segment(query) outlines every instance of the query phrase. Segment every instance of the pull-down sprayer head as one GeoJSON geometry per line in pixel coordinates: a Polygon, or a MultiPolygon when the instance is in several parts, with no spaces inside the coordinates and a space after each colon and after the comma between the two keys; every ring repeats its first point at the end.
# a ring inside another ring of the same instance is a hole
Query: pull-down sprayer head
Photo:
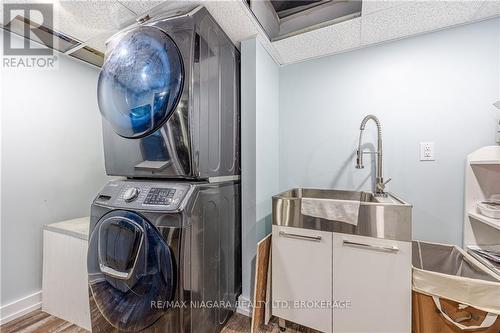
{"type": "Polygon", "coordinates": [[[363,161],[363,153],[361,149],[362,141],[362,137],[364,128],[361,128],[359,137],[357,153],[356,166],[357,169],[362,169],[364,168],[363,161]]]}

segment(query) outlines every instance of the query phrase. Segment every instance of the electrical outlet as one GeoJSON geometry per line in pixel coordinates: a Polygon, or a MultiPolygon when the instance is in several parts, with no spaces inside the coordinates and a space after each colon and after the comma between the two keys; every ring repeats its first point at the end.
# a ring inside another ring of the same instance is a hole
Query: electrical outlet
{"type": "Polygon", "coordinates": [[[420,145],[420,161],[433,161],[435,160],[434,155],[434,142],[421,142],[420,145]]]}

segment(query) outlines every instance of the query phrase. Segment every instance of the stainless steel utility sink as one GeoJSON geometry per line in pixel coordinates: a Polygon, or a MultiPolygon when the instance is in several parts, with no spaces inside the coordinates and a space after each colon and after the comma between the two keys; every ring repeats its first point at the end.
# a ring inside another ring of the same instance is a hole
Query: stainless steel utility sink
{"type": "Polygon", "coordinates": [[[273,197],[273,225],[284,226],[334,232],[405,241],[412,241],[412,206],[389,192],[387,197],[378,197],[369,192],[326,189],[316,189],[294,188],[273,197]],[[342,222],[304,215],[301,212],[301,204],[302,198],[316,199],[351,200],[361,201],[357,226],[342,222]]]}

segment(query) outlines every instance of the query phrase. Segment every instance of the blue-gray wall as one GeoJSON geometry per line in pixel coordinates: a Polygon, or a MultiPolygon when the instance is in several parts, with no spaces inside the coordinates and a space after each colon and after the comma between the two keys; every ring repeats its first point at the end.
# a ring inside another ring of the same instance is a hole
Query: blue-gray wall
{"type": "MultiPolygon", "coordinates": [[[[280,69],[280,116],[279,170],[281,190],[300,186],[345,189],[370,189],[374,171],[368,157],[365,170],[355,170],[355,153],[361,119],[371,112],[379,117],[383,126],[385,177],[392,177],[393,181],[388,184],[388,190],[398,194],[414,205],[413,224],[414,238],[447,243],[461,244],[462,240],[465,159],[467,154],[482,146],[494,144],[495,123],[500,115],[491,104],[500,98],[500,19],[494,19],[320,59],[287,66],[280,69]],[[419,162],[419,143],[423,141],[435,141],[436,162],[419,162]]],[[[374,142],[373,124],[369,124],[368,141],[374,142]]]]}
{"type": "MultiPolygon", "coordinates": [[[[44,224],[90,215],[90,205],[95,195],[107,181],[104,168],[101,128],[101,117],[99,113],[96,96],[98,69],[65,56],[58,55],[58,68],[50,70],[22,69],[0,69],[2,83],[0,91],[1,123],[1,301],[3,306],[40,291],[42,286],[42,228],[44,224]]],[[[24,39],[12,34],[13,45],[22,45],[24,39]]],[[[4,35],[0,32],[0,45],[4,35]]]]}
{"type": "Polygon", "coordinates": [[[253,299],[256,247],[257,242],[271,231],[271,196],[279,191],[279,177],[278,173],[279,151],[279,68],[257,39],[251,39],[242,42],[241,49],[241,91],[242,153],[242,252],[242,267],[243,283],[242,298],[247,301],[253,299]]]}

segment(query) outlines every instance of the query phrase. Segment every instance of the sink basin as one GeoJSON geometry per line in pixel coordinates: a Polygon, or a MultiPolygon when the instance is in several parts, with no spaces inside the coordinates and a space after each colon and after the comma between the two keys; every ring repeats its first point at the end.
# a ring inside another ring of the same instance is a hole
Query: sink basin
{"type": "Polygon", "coordinates": [[[277,198],[295,198],[326,199],[349,200],[357,200],[361,202],[389,203],[406,205],[406,203],[400,199],[390,194],[386,197],[377,197],[369,192],[326,189],[317,189],[297,188],[282,193],[274,197],[277,198]]]}
{"type": "Polygon", "coordinates": [[[318,189],[296,188],[279,194],[273,197],[273,225],[284,226],[334,232],[389,239],[407,241],[412,241],[412,206],[391,193],[386,197],[378,197],[369,192],[328,189],[318,189]],[[304,215],[301,212],[301,198],[315,199],[350,200],[360,201],[360,206],[357,226],[342,222],[304,215]]]}

